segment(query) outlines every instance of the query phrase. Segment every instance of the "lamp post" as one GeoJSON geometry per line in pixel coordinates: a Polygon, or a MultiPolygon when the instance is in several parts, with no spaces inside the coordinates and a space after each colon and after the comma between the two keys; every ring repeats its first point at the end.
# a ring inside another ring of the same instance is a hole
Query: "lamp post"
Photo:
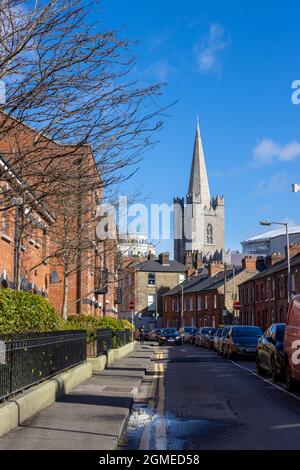
{"type": "Polygon", "coordinates": [[[288,280],[287,278],[288,284],[288,290],[287,294],[288,298],[288,303],[290,303],[291,297],[291,272],[290,259],[289,240],[289,236],[288,223],[284,222],[277,222],[265,220],[266,221],[260,221],[261,226],[265,226],[278,225],[285,226],[286,234],[286,247],[287,245],[286,254],[287,261],[288,275],[288,280]]]}
{"type": "Polygon", "coordinates": [[[184,307],[184,288],[182,284],[181,286],[181,326],[184,326],[184,309],[183,311],[184,307]]]}

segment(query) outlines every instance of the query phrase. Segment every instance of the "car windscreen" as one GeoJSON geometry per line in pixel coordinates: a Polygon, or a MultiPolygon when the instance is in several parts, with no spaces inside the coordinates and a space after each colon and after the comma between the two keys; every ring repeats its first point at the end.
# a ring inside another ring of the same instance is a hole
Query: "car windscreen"
{"type": "Polygon", "coordinates": [[[263,331],[258,327],[237,327],[232,329],[232,336],[245,337],[250,337],[248,336],[255,337],[259,337],[263,335],[263,331]]]}
{"type": "Polygon", "coordinates": [[[160,332],[164,335],[166,335],[175,334],[177,330],[174,328],[168,328],[164,329],[160,332]]]}
{"type": "Polygon", "coordinates": [[[185,333],[189,333],[192,332],[193,328],[191,327],[185,327],[184,330],[185,333]]]}
{"type": "Polygon", "coordinates": [[[203,327],[202,329],[201,327],[201,334],[207,334],[210,330],[210,328],[203,327]]]}

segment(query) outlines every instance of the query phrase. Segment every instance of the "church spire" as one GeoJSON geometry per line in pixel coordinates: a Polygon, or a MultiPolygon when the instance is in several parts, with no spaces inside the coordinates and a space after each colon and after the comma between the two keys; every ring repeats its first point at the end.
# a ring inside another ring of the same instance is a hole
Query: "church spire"
{"type": "Polygon", "coordinates": [[[206,206],[210,206],[211,200],[206,167],[202,143],[200,132],[199,120],[197,115],[197,124],[195,141],[194,146],[193,158],[190,176],[188,195],[194,200],[197,200],[206,206]]]}

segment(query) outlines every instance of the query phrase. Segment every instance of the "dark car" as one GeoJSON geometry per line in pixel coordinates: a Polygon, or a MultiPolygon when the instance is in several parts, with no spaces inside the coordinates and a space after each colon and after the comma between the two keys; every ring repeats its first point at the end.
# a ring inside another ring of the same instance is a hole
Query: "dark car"
{"type": "Polygon", "coordinates": [[[219,343],[222,335],[223,329],[224,328],[218,328],[218,329],[214,336],[213,347],[214,350],[217,351],[218,351],[219,347],[219,343]]]}
{"type": "Polygon", "coordinates": [[[206,347],[209,349],[213,349],[214,341],[215,334],[217,333],[217,328],[211,328],[208,333],[206,337],[206,347]]]}
{"type": "Polygon", "coordinates": [[[169,345],[174,344],[179,345],[183,342],[182,341],[181,335],[176,328],[163,328],[159,337],[158,336],[158,341],[159,345],[169,345]]]}
{"type": "Polygon", "coordinates": [[[144,332],[144,340],[146,341],[150,341],[150,331],[149,329],[145,329],[144,332]]]}
{"type": "Polygon", "coordinates": [[[156,341],[157,343],[158,339],[158,338],[161,333],[161,329],[160,328],[157,328],[153,329],[150,333],[150,340],[152,341],[156,341]]]}
{"type": "Polygon", "coordinates": [[[187,342],[191,344],[195,344],[196,337],[198,333],[198,328],[192,328],[190,332],[187,337],[187,342]]]}
{"type": "Polygon", "coordinates": [[[255,326],[232,326],[229,331],[224,341],[223,350],[223,355],[230,358],[241,355],[244,356],[250,356],[255,357],[257,353],[258,342],[263,333],[262,328],[255,326]]]}
{"type": "Polygon", "coordinates": [[[182,342],[186,343],[187,341],[188,343],[188,339],[194,328],[191,326],[182,326],[179,331],[181,335],[182,342]]]}
{"type": "Polygon", "coordinates": [[[231,326],[227,325],[223,328],[223,329],[219,340],[217,344],[218,348],[217,349],[217,353],[220,355],[224,355],[225,345],[227,340],[227,336],[230,330],[231,326]]]}
{"type": "Polygon", "coordinates": [[[198,346],[202,347],[207,345],[207,336],[209,332],[211,329],[211,327],[201,327],[199,330],[195,340],[195,345],[198,346]]]}
{"type": "Polygon", "coordinates": [[[278,323],[270,326],[259,340],[257,350],[257,371],[259,375],[264,371],[270,375],[274,381],[278,380],[284,377],[285,373],[284,362],[284,345],[285,323],[278,323]]]}

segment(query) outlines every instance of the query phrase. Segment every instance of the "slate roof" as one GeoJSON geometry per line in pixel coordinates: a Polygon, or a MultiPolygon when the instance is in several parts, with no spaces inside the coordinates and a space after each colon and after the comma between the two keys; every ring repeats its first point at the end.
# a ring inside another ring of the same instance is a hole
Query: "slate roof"
{"type": "Polygon", "coordinates": [[[173,260],[169,260],[169,264],[168,265],[164,265],[159,262],[159,259],[151,259],[153,260],[148,260],[137,263],[136,267],[137,271],[148,272],[174,272],[183,273],[187,270],[186,269],[185,265],[173,260]]]}
{"type": "MultiPolygon", "coordinates": [[[[185,287],[184,288],[184,293],[191,293],[217,289],[223,285],[225,281],[225,272],[220,272],[212,276],[208,276],[208,274],[203,274],[187,280],[177,286],[171,290],[164,294],[164,296],[172,295],[176,294],[181,293],[181,286],[185,287]]],[[[227,270],[226,277],[227,275],[227,281],[230,281],[233,277],[233,270],[227,270]]],[[[242,268],[238,267],[234,269],[235,276],[242,272],[242,268]]]]}
{"type": "MultiPolygon", "coordinates": [[[[247,282],[259,279],[268,276],[285,269],[287,270],[287,260],[286,258],[284,259],[279,261],[269,268],[264,270],[261,272],[252,277],[240,285],[247,283],[245,282],[247,282]]],[[[290,262],[292,267],[293,266],[300,264],[300,254],[298,254],[293,257],[292,257],[290,262]]]]}

